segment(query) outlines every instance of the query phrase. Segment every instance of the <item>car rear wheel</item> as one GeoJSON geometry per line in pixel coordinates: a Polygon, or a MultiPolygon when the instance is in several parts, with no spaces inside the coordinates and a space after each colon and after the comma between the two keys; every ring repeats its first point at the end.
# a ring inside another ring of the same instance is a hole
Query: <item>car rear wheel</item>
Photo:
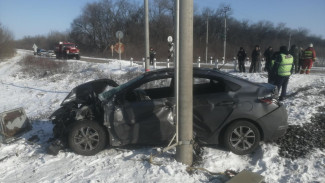
{"type": "Polygon", "coordinates": [[[248,154],[252,152],[258,147],[260,140],[260,133],[257,127],[253,124],[249,122],[245,121],[237,121],[229,126],[226,130],[224,139],[224,143],[227,148],[234,153],[240,155],[248,154]]]}
{"type": "Polygon", "coordinates": [[[68,139],[69,147],[76,153],[82,155],[89,156],[94,155],[101,151],[106,145],[107,137],[105,132],[104,127],[103,127],[97,123],[92,121],[81,121],[73,124],[72,127],[71,131],[69,132],[68,139]]]}

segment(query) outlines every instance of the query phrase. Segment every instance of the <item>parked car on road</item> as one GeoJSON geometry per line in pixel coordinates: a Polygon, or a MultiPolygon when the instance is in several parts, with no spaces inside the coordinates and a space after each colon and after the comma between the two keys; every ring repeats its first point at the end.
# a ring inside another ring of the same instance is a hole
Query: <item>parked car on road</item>
{"type": "Polygon", "coordinates": [[[45,56],[47,53],[48,52],[44,49],[37,49],[37,55],[41,56],[45,56]]]}
{"type": "Polygon", "coordinates": [[[56,55],[54,51],[55,50],[48,50],[46,54],[47,57],[56,57],[56,55]]]}
{"type": "MultiPolygon", "coordinates": [[[[174,94],[174,69],[162,69],[154,71],[147,72],[125,83],[118,86],[116,82],[108,79],[95,80],[75,87],[62,102],[61,107],[50,116],[54,125],[53,134],[56,141],[61,147],[68,146],[76,153],[84,155],[93,155],[105,148],[107,144],[111,146],[121,146],[129,144],[159,145],[169,142],[175,133],[174,110],[175,105],[174,94]]],[[[276,86],[266,83],[254,83],[218,70],[194,68],[193,73],[193,127],[195,139],[202,144],[224,144],[231,152],[242,155],[250,153],[257,148],[261,140],[267,141],[276,139],[284,135],[288,126],[286,109],[278,100],[278,92],[276,86]]]]}

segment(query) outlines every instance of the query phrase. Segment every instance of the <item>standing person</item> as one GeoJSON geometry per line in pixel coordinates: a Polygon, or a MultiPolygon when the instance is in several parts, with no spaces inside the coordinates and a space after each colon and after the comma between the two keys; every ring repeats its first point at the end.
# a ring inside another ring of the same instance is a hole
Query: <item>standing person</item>
{"type": "Polygon", "coordinates": [[[268,75],[271,70],[272,62],[271,64],[272,60],[272,57],[274,53],[273,54],[273,49],[270,45],[268,48],[268,49],[265,50],[264,54],[263,54],[266,60],[264,70],[265,71],[269,72],[268,73],[268,75]]]}
{"type": "Polygon", "coordinates": [[[239,64],[239,70],[240,72],[244,72],[245,74],[245,60],[247,56],[246,51],[242,48],[244,47],[240,47],[240,51],[239,49],[237,56],[239,64]]]}
{"type": "Polygon", "coordinates": [[[289,54],[286,46],[282,46],[281,45],[279,54],[276,56],[274,64],[271,71],[274,76],[274,85],[277,85],[279,92],[281,88],[282,88],[279,100],[282,101],[285,99],[287,87],[289,81],[289,77],[290,77],[293,71],[293,65],[294,63],[293,58],[294,57],[289,54]]]}
{"type": "Polygon", "coordinates": [[[257,72],[258,67],[261,61],[260,62],[260,58],[261,52],[260,54],[260,49],[259,45],[256,45],[255,48],[252,53],[252,58],[251,65],[249,71],[250,73],[255,72],[253,73],[257,72]]]}
{"type": "Polygon", "coordinates": [[[153,63],[156,53],[152,47],[150,49],[150,65],[153,65],[153,63]]]}
{"type": "Polygon", "coordinates": [[[280,55],[280,51],[276,51],[278,52],[274,52],[271,58],[271,61],[268,73],[268,83],[273,84],[275,83],[275,74],[272,73],[272,69],[274,65],[275,61],[280,55]]]}
{"type": "Polygon", "coordinates": [[[299,54],[299,61],[298,70],[299,72],[302,67],[304,58],[304,51],[302,47],[300,47],[299,54]]]}
{"type": "Polygon", "coordinates": [[[299,71],[299,53],[300,53],[299,49],[296,45],[292,45],[289,51],[289,53],[293,56],[294,60],[294,67],[295,73],[298,73],[299,71]]]}
{"type": "Polygon", "coordinates": [[[313,46],[312,42],[306,50],[305,50],[303,55],[304,57],[304,59],[301,71],[300,70],[300,74],[304,74],[305,71],[307,75],[308,74],[309,74],[314,61],[316,60],[316,53],[313,47],[313,46]]]}

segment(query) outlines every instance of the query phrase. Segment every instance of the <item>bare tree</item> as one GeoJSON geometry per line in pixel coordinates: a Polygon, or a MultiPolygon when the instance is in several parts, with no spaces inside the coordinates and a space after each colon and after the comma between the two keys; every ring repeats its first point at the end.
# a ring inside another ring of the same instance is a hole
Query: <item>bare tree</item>
{"type": "Polygon", "coordinates": [[[15,53],[14,41],[14,37],[11,31],[6,28],[0,23],[0,58],[8,57],[12,57],[15,53]]]}

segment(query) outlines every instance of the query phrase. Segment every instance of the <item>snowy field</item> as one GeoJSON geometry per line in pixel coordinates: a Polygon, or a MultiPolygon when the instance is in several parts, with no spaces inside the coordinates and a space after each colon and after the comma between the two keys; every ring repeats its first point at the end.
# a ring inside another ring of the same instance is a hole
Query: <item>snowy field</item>
{"type": "MultiPolygon", "coordinates": [[[[200,171],[189,174],[186,170],[186,166],[174,160],[175,150],[170,151],[153,159],[158,164],[151,164],[146,160],[151,153],[155,153],[158,147],[107,148],[95,156],[88,157],[77,155],[68,151],[61,151],[56,157],[46,153],[46,149],[49,144],[47,140],[52,136],[52,124],[47,118],[51,113],[58,108],[61,102],[72,88],[82,83],[98,78],[98,73],[115,77],[121,76],[130,70],[143,70],[142,67],[130,67],[128,61],[121,62],[111,61],[107,64],[94,63],[72,60],[67,60],[73,71],[40,78],[28,76],[21,71],[21,67],[18,63],[24,56],[32,52],[19,50],[14,58],[0,62],[0,112],[23,106],[32,123],[33,129],[27,133],[19,140],[13,143],[0,145],[0,182],[10,182],[14,183],[23,182],[55,182],[59,183],[66,182],[149,182],[222,182],[220,177],[200,171]],[[29,139],[37,134],[39,140],[29,141],[29,139]]],[[[279,146],[275,143],[261,143],[261,147],[254,153],[250,155],[240,156],[219,148],[207,147],[203,148],[202,160],[195,166],[207,169],[212,172],[223,172],[228,169],[239,171],[246,169],[265,176],[266,181],[271,183],[306,182],[325,182],[325,149],[314,149],[305,156],[294,160],[278,156],[279,146]]],[[[318,112],[319,107],[325,106],[325,74],[298,75],[291,76],[288,87],[288,97],[284,102],[287,106],[289,125],[302,125],[310,123],[313,115],[318,112]]],[[[256,82],[267,82],[265,73],[260,74],[238,73],[232,73],[238,76],[256,82]]],[[[126,82],[119,80],[119,84],[126,82]]]]}

